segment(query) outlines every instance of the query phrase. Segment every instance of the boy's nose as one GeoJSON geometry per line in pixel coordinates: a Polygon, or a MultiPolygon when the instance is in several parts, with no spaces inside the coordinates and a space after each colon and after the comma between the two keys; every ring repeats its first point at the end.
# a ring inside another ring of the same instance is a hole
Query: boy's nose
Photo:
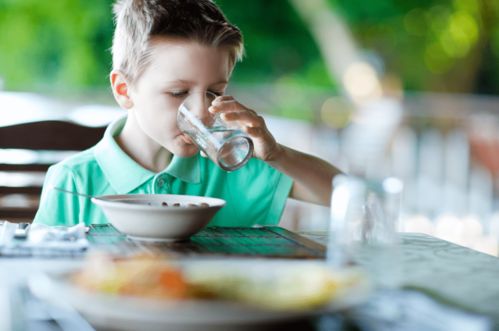
{"type": "Polygon", "coordinates": [[[213,117],[209,111],[208,110],[208,109],[211,105],[211,100],[205,97],[201,96],[202,97],[197,97],[195,101],[192,103],[192,107],[191,112],[197,117],[206,125],[210,125],[213,121],[213,117]]]}

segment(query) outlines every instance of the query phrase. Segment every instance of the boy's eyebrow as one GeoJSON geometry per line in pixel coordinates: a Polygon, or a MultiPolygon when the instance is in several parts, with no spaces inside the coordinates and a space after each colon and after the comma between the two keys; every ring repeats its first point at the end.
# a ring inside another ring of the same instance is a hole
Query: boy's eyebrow
{"type": "MultiPolygon", "coordinates": [[[[193,81],[185,80],[181,79],[177,79],[179,80],[167,81],[166,80],[165,84],[172,84],[176,83],[187,84],[193,84],[197,82],[193,81]]],[[[226,80],[223,80],[216,82],[209,85],[217,85],[224,84],[228,84],[228,81],[226,80]]]]}

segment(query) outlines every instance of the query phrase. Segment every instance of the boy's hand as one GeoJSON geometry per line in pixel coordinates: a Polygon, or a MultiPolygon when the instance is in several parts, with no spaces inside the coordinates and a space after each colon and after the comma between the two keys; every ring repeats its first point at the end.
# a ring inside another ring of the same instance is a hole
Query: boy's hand
{"type": "Polygon", "coordinates": [[[264,161],[273,161],[283,150],[282,146],[278,144],[267,128],[264,119],[253,110],[248,108],[241,104],[231,96],[219,96],[213,101],[209,111],[213,113],[220,113],[223,120],[229,122],[233,121],[238,122],[239,126],[250,136],[253,141],[254,147],[254,156],[264,161]]]}

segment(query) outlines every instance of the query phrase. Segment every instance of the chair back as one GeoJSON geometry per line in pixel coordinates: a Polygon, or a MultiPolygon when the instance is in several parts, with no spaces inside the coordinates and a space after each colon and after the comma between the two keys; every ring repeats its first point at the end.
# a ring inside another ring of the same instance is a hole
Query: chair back
{"type": "Polygon", "coordinates": [[[91,127],[72,122],[59,120],[47,120],[0,127],[0,219],[16,222],[31,222],[38,208],[40,195],[45,174],[49,166],[77,152],[95,145],[102,137],[106,127],[91,127]]]}

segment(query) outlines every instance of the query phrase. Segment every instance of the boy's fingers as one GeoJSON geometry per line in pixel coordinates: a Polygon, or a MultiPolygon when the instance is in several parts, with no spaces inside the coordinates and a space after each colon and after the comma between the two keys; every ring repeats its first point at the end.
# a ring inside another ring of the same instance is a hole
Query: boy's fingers
{"type": "Polygon", "coordinates": [[[265,127],[265,123],[264,118],[251,112],[245,111],[241,111],[239,112],[224,112],[222,115],[222,119],[229,121],[238,121],[244,123],[246,126],[251,127],[265,127]]]}
{"type": "Polygon", "coordinates": [[[238,111],[244,110],[249,111],[251,110],[247,108],[242,105],[238,102],[232,99],[233,100],[225,100],[218,102],[213,102],[211,106],[209,107],[209,111],[214,112],[238,111]]]}
{"type": "Polygon", "coordinates": [[[245,130],[251,137],[258,138],[265,136],[266,131],[264,128],[260,127],[246,127],[245,130]]]}
{"type": "Polygon", "coordinates": [[[226,101],[231,101],[235,99],[232,96],[228,95],[221,95],[223,96],[219,96],[213,100],[212,104],[217,104],[226,101]]]}

